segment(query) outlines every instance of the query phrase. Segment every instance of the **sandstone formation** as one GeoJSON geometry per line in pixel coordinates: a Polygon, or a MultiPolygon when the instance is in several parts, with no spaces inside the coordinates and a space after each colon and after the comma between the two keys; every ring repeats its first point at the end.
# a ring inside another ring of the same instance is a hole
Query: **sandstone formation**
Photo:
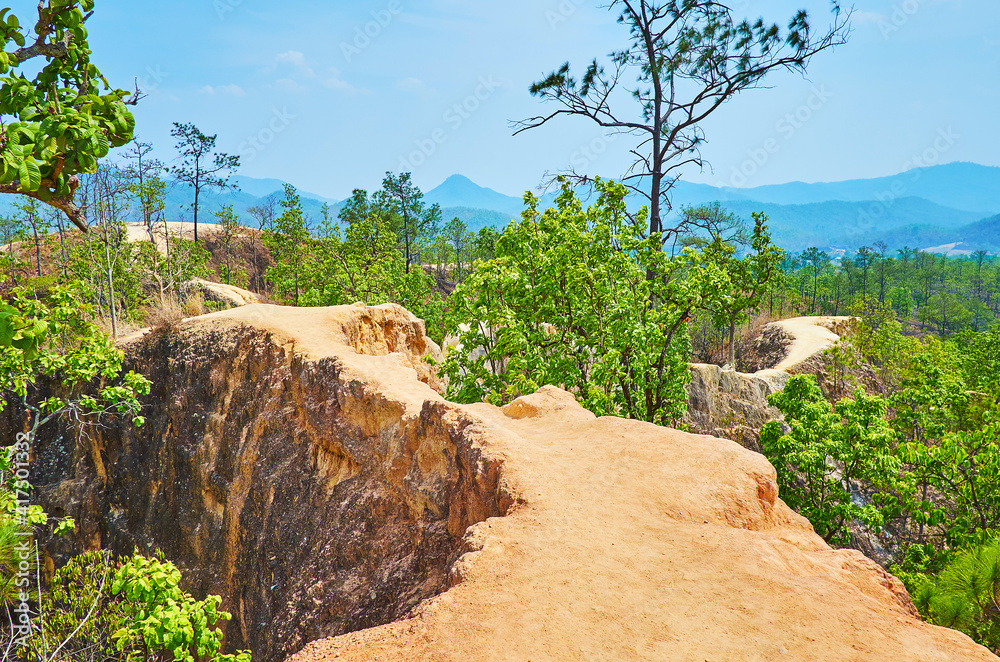
{"type": "Polygon", "coordinates": [[[39,440],[37,464],[45,506],[78,517],[77,548],[100,545],[121,550],[159,546],[187,571],[193,590],[219,592],[235,617],[227,629],[228,648],[250,645],[258,662],[274,662],[295,651],[294,662],[329,660],[644,660],[711,661],[814,660],[998,660],[962,634],[921,623],[900,583],[858,552],[831,550],[779,497],[773,469],[763,457],[729,441],[612,418],[595,418],[564,391],[549,387],[502,408],[444,402],[422,357],[436,351],[417,320],[397,306],[299,309],[254,305],[189,320],[176,332],[153,332],[130,341],[127,361],[155,383],[146,427],[138,430],[107,427],[72,445],[64,435],[39,440]]]}
{"type": "Polygon", "coordinates": [[[226,308],[237,307],[254,304],[261,303],[261,299],[258,295],[243,288],[237,286],[209,281],[200,278],[196,278],[181,284],[181,291],[188,295],[195,292],[200,293],[205,301],[219,304],[226,308]]]}
{"type": "Polygon", "coordinates": [[[753,352],[755,359],[770,364],[753,373],[745,373],[711,364],[694,364],[690,366],[692,380],[688,387],[688,411],[683,422],[695,432],[723,437],[737,442],[749,449],[759,451],[759,430],[767,422],[781,419],[780,412],[768,404],[766,397],[783,389],[792,374],[822,372],[822,352],[837,342],[849,323],[850,317],[802,317],[778,321],[767,325],[753,352]]]}

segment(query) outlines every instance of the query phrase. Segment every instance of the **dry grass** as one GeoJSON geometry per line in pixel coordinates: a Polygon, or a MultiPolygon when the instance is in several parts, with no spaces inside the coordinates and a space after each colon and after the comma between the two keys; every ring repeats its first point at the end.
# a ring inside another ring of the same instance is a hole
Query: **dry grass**
{"type": "Polygon", "coordinates": [[[203,315],[209,311],[206,305],[204,297],[201,292],[192,292],[186,296],[182,304],[182,308],[186,317],[193,317],[203,315]]]}

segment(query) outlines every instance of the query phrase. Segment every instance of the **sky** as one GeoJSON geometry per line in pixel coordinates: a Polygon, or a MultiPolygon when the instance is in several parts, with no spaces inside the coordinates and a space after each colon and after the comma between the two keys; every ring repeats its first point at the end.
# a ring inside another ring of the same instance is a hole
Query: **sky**
{"type": "MultiPolygon", "coordinates": [[[[89,27],[94,60],[114,86],[132,87],[136,79],[147,95],[135,109],[138,138],[153,143],[157,157],[169,162],[176,158],[170,131],[173,122],[194,122],[204,133],[217,135],[220,150],[241,156],[240,175],[287,180],[306,191],[341,200],[355,188],[377,189],[386,171],[408,171],[425,192],[456,172],[510,196],[538,186],[545,173],[583,164],[592,175],[620,176],[628,164],[629,136],[608,137],[584,119],[570,117],[513,137],[510,123],[551,109],[527,93],[529,85],[568,60],[578,72],[592,59],[626,45],[628,34],[599,0],[285,0],[279,3],[260,0],[98,0],[89,27]]],[[[684,171],[687,181],[742,187],[798,181],[833,181],[891,175],[915,166],[963,160],[1000,167],[1000,4],[992,0],[857,0],[850,42],[813,59],[805,77],[781,71],[767,79],[767,89],[745,91],[702,123],[708,141],[702,152],[711,167],[684,171]]],[[[827,0],[732,0],[736,13],[784,25],[797,8],[808,9],[817,28],[830,21],[827,0]]],[[[14,11],[26,16],[35,3],[18,1],[14,11]]]]}

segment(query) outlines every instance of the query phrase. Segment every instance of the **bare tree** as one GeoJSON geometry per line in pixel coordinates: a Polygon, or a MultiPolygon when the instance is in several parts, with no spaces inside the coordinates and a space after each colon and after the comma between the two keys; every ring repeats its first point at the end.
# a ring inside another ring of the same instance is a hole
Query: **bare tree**
{"type": "Polygon", "coordinates": [[[263,292],[267,284],[263,276],[264,266],[259,264],[259,257],[264,248],[262,242],[264,233],[272,228],[277,215],[278,199],[277,193],[272,193],[262,200],[261,204],[249,207],[247,211],[254,219],[258,227],[258,234],[256,238],[249,231],[247,235],[253,260],[254,274],[252,281],[257,283],[256,292],[263,292]]]}
{"type": "Polygon", "coordinates": [[[40,246],[42,235],[47,233],[48,222],[44,220],[40,212],[40,204],[37,199],[31,198],[26,198],[24,202],[18,202],[13,204],[22,214],[22,221],[30,227],[32,232],[35,250],[36,268],[37,277],[42,278],[40,246]]]}
{"type": "MultiPolygon", "coordinates": [[[[512,123],[516,135],[564,115],[586,117],[610,132],[636,136],[639,141],[630,151],[635,160],[622,179],[626,185],[649,200],[649,232],[665,242],[683,228],[664,228],[663,219],[671,209],[669,193],[685,166],[706,166],[699,149],[705,139],[700,122],[741,91],[761,87],[765,76],[777,69],[804,72],[811,57],[820,52],[846,42],[850,31],[850,11],[843,12],[837,0],[832,1],[834,18],[828,30],[815,36],[804,9],[792,16],[785,33],[775,24],[735,20],[730,6],[716,0],[612,0],[607,8],[618,12],[618,21],[629,27],[630,39],[628,47],[610,54],[607,68],[594,58],[578,82],[570,73],[569,62],[529,88],[532,95],[560,106],[556,111],[512,123]],[[632,105],[620,105],[619,93],[626,92],[639,104],[639,114],[632,105]]],[[[586,174],[572,172],[567,175],[579,182],[590,181],[586,174]]]]}
{"type": "Polygon", "coordinates": [[[153,245],[157,246],[156,233],[156,224],[164,209],[164,198],[166,191],[166,185],[161,176],[165,169],[161,161],[150,156],[153,148],[151,143],[145,143],[135,139],[130,150],[125,154],[130,163],[126,171],[131,180],[129,191],[138,203],[141,220],[153,245]]]}

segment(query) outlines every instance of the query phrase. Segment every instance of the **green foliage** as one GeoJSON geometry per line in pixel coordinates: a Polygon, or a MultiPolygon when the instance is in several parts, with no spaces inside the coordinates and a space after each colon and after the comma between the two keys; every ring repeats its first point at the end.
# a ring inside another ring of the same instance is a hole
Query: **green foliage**
{"type": "Polygon", "coordinates": [[[263,242],[270,252],[275,263],[267,269],[267,278],[272,282],[276,294],[298,306],[303,277],[303,270],[307,257],[309,234],[306,226],[300,198],[295,187],[286,183],[283,198],[280,203],[282,214],[274,220],[272,228],[264,233],[263,242]]]}
{"type": "Polygon", "coordinates": [[[980,541],[993,531],[1000,529],[1000,423],[990,415],[984,428],[967,431],[957,431],[946,434],[935,444],[911,442],[901,445],[900,454],[918,484],[927,484],[935,494],[944,496],[944,500],[923,499],[917,503],[915,516],[921,521],[940,530],[942,544],[950,548],[959,549],[980,541]]]}
{"type": "Polygon", "coordinates": [[[381,199],[390,212],[393,223],[390,228],[400,241],[405,263],[405,272],[409,273],[417,257],[421,243],[436,234],[441,218],[441,210],[437,204],[427,207],[423,201],[423,195],[419,188],[412,183],[411,173],[402,173],[398,176],[386,172],[382,189],[384,194],[381,199]]]}
{"type": "Polygon", "coordinates": [[[898,383],[905,366],[916,349],[918,341],[901,335],[902,326],[896,319],[894,311],[890,305],[880,301],[873,294],[857,299],[847,307],[850,314],[858,318],[858,322],[854,327],[850,342],[859,352],[862,358],[877,369],[884,384],[891,385],[898,383]]]}
{"type": "Polygon", "coordinates": [[[964,551],[951,561],[943,571],[932,581],[925,581],[914,593],[914,601],[923,616],[932,623],[962,631],[978,642],[996,651],[1000,650],[1000,539],[994,538],[982,544],[964,551]]]}
{"type": "Polygon", "coordinates": [[[4,124],[2,147],[0,151],[0,184],[63,209],[81,228],[87,225],[82,212],[71,199],[79,183],[77,174],[95,172],[99,159],[107,155],[111,148],[123,145],[133,138],[134,119],[124,103],[131,96],[127,91],[112,88],[92,60],[85,21],[95,5],[93,0],[44,0],[38,4],[38,17],[33,30],[28,30],[9,9],[0,10],[0,36],[3,46],[0,59],[0,90],[0,114],[4,124]],[[44,58],[42,66],[25,64],[37,57],[44,58]],[[33,78],[26,76],[31,71],[37,71],[33,78]],[[26,34],[34,41],[28,44],[26,34]]]}
{"type": "Polygon", "coordinates": [[[687,248],[673,259],[663,253],[657,240],[643,237],[644,211],[634,224],[625,211],[626,188],[611,181],[598,181],[599,200],[585,211],[567,184],[553,207],[539,214],[536,197],[526,193],[523,220],[510,225],[496,243],[496,258],[479,266],[454,293],[451,302],[456,320],[461,321],[459,346],[450,354],[442,370],[450,377],[449,396],[463,402],[485,400],[500,404],[550,383],[572,390],[584,406],[598,414],[612,414],[665,424],[677,421],[686,409],[687,358],[690,350],[685,323],[691,310],[707,302],[728,284],[724,272],[705,255],[687,248]]]}
{"type": "Polygon", "coordinates": [[[179,589],[181,573],[171,562],[145,557],[137,553],[115,571],[111,591],[122,598],[124,620],[119,629],[112,634],[117,649],[164,651],[170,653],[177,662],[250,662],[250,653],[244,650],[236,655],[220,655],[222,632],[216,625],[221,620],[229,620],[232,615],[218,609],[221,602],[219,596],[211,595],[201,602],[179,589]]]}
{"type": "Polygon", "coordinates": [[[723,296],[719,296],[712,306],[713,322],[729,330],[729,364],[735,364],[735,329],[737,325],[749,319],[748,311],[757,308],[765,295],[780,277],[779,266],[784,256],[784,252],[772,244],[766,226],[767,216],[754,212],[753,216],[754,226],[749,242],[749,253],[740,259],[735,256],[736,246],[717,236],[707,250],[728,276],[729,284],[723,296]]]}
{"type": "Polygon", "coordinates": [[[811,375],[796,375],[789,380],[783,391],[769,396],[769,403],[781,411],[790,430],[785,434],[780,423],[768,423],[761,429],[761,445],[776,469],[783,499],[791,507],[809,519],[818,534],[829,542],[845,545],[850,541],[849,525],[856,520],[873,529],[884,525],[884,514],[874,503],[859,505],[854,498],[861,481],[880,486],[892,483],[901,463],[892,453],[894,434],[884,418],[888,408],[881,398],[867,396],[862,389],[856,389],[853,399],[840,400],[834,408],[825,398],[811,375]]]}
{"type": "Polygon", "coordinates": [[[0,401],[0,411],[9,398],[18,398],[36,414],[33,425],[37,427],[54,416],[69,413],[78,418],[89,418],[111,412],[130,417],[137,425],[142,423],[137,395],[149,393],[149,384],[143,377],[132,372],[120,376],[123,356],[108,337],[98,331],[92,321],[92,307],[84,302],[79,288],[56,286],[50,290],[46,303],[15,291],[12,305],[0,304],[0,390],[4,397],[0,401]],[[54,378],[60,386],[59,395],[53,395],[37,406],[28,399],[29,388],[40,374],[54,378]],[[95,379],[99,384],[96,395],[88,393],[89,387],[95,379]]]}
{"type": "Polygon", "coordinates": [[[439,342],[443,339],[444,303],[432,290],[433,280],[421,267],[406,272],[405,256],[393,228],[394,210],[383,191],[369,197],[365,191],[355,190],[352,198],[340,213],[340,220],[347,224],[342,236],[340,226],[329,219],[320,227],[320,236],[310,243],[311,254],[303,288],[302,305],[342,305],[357,302],[373,305],[391,302],[398,303],[426,321],[428,335],[439,342]]]}
{"type": "Polygon", "coordinates": [[[58,645],[62,660],[118,660],[124,662],[156,660],[183,662],[250,662],[250,653],[245,650],[232,655],[221,654],[222,633],[217,623],[231,619],[230,613],[218,610],[221,599],[213,594],[200,602],[179,588],[181,573],[158,553],[153,559],[136,553],[129,559],[115,559],[106,551],[84,553],[72,559],[55,573],[42,601],[38,623],[42,633],[29,639],[30,652],[38,659],[52,659],[58,645]]]}
{"type": "Polygon", "coordinates": [[[177,180],[186,184],[193,189],[193,199],[194,241],[198,242],[198,217],[201,191],[206,187],[215,188],[230,188],[229,177],[232,172],[239,168],[240,157],[214,151],[218,135],[207,135],[191,123],[175,123],[170,134],[177,140],[177,148],[182,160],[181,165],[168,169],[177,180]]]}

